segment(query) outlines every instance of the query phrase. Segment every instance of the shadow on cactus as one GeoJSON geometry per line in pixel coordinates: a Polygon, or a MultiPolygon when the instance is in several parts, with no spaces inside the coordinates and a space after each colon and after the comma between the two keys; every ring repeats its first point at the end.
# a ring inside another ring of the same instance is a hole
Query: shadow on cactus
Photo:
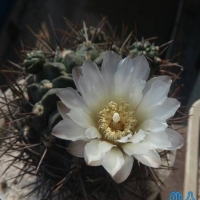
{"type": "MultiPolygon", "coordinates": [[[[5,94],[1,94],[1,118],[5,120],[1,130],[3,136],[1,139],[2,156],[9,155],[12,161],[10,165],[16,167],[20,172],[13,178],[13,182],[20,182],[25,174],[30,174],[37,177],[36,181],[26,187],[35,186],[27,196],[37,192],[39,199],[131,199],[147,199],[151,194],[147,183],[152,182],[159,187],[163,184],[157,175],[156,171],[161,169],[168,170],[172,169],[167,157],[171,154],[169,146],[159,153],[166,165],[162,165],[157,169],[152,168],[143,164],[141,160],[135,156],[135,161],[128,177],[122,183],[118,184],[114,181],[112,177],[103,166],[91,166],[86,163],[84,158],[80,158],[69,153],[68,148],[72,141],[60,139],[51,134],[52,130],[62,119],[61,115],[57,109],[57,102],[60,100],[56,94],[63,88],[70,87],[76,90],[76,86],[72,77],[72,72],[74,67],[81,66],[85,60],[91,60],[98,66],[101,72],[103,59],[107,50],[112,50],[122,58],[124,58],[129,55],[132,59],[140,55],[145,55],[150,66],[150,75],[149,79],[158,75],[170,75],[173,81],[174,86],[174,90],[170,92],[170,96],[174,97],[180,88],[176,86],[176,82],[183,68],[176,63],[172,63],[168,60],[162,60],[161,56],[167,45],[156,46],[152,41],[152,39],[139,41],[135,41],[132,33],[123,38],[118,37],[113,30],[107,20],[103,18],[97,27],[87,26],[84,21],[83,27],[75,26],[65,19],[67,26],[67,31],[62,31],[63,37],[62,42],[56,37],[57,46],[53,47],[51,40],[45,34],[41,35],[34,34],[37,38],[39,42],[38,47],[28,51],[23,49],[22,53],[23,57],[23,64],[18,65],[11,62],[12,66],[7,70],[2,70],[7,80],[9,87],[5,94]],[[24,163],[23,167],[19,169],[18,164],[19,162],[24,163]],[[12,154],[13,151],[18,152],[17,156],[12,154]],[[172,69],[176,68],[175,74],[172,69]]],[[[134,133],[129,137],[129,131],[115,140],[105,139],[109,144],[109,142],[118,147],[121,140],[127,141],[133,137],[134,133]]],[[[168,126],[176,122],[176,118],[168,120],[168,126]]],[[[118,124],[120,119],[116,119],[118,124]]],[[[133,130],[132,126],[129,130],[133,130]]]]}

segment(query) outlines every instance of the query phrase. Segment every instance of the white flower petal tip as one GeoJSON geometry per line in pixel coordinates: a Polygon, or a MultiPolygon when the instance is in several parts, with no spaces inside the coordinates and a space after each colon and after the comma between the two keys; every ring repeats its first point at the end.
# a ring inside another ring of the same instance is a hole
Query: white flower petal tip
{"type": "Polygon", "coordinates": [[[94,122],[93,121],[87,113],[85,113],[83,109],[76,107],[78,108],[72,108],[69,113],[66,114],[76,123],[81,126],[85,128],[90,128],[88,127],[94,126],[94,122]]]}
{"type": "MultiPolygon", "coordinates": [[[[89,110],[89,109],[84,100],[78,93],[77,91],[76,91],[72,88],[71,89],[70,87],[61,89],[57,92],[57,96],[61,99],[62,103],[68,108],[70,109],[79,107],[80,108],[87,113],[91,112],[89,110]]],[[[60,110],[59,111],[60,113],[60,110]]]]}
{"type": "Polygon", "coordinates": [[[118,142],[123,143],[131,142],[132,143],[138,143],[143,140],[144,140],[145,134],[145,132],[144,131],[140,129],[140,130],[133,135],[132,134],[128,134],[128,135],[123,137],[119,140],[117,140],[118,142]]]}
{"type": "Polygon", "coordinates": [[[113,147],[109,152],[108,151],[102,161],[102,165],[112,177],[120,170],[125,163],[124,157],[122,152],[117,147],[113,147]]]}
{"type": "Polygon", "coordinates": [[[171,142],[170,142],[168,137],[166,133],[164,132],[151,132],[146,136],[145,140],[149,145],[149,149],[164,149],[172,147],[171,142]]]}
{"type": "Polygon", "coordinates": [[[87,128],[85,132],[85,136],[89,139],[100,138],[102,137],[98,130],[94,127],[90,127],[88,128],[87,128]]]}
{"type": "Polygon", "coordinates": [[[161,160],[159,154],[154,150],[149,150],[146,154],[136,155],[133,156],[138,160],[138,161],[147,166],[154,168],[159,168],[161,165],[161,160]]]}
{"type": "Polygon", "coordinates": [[[158,132],[165,131],[165,130],[167,127],[168,126],[167,123],[158,121],[157,120],[149,119],[147,120],[146,120],[141,124],[140,124],[139,128],[146,131],[151,132],[158,132]]]}
{"type": "Polygon", "coordinates": [[[171,146],[164,149],[168,150],[174,150],[178,149],[182,147],[184,143],[184,140],[182,136],[177,132],[169,128],[167,128],[166,131],[165,131],[168,137],[168,139],[171,144],[171,146]]]}
{"type": "Polygon", "coordinates": [[[85,129],[74,122],[68,117],[59,122],[53,129],[51,133],[53,135],[61,139],[74,141],[79,140],[84,140],[88,139],[84,136],[85,129]]]}
{"type": "Polygon", "coordinates": [[[138,56],[132,59],[133,66],[135,67],[134,74],[134,78],[139,79],[145,80],[146,81],[149,76],[150,70],[148,62],[145,56],[141,55],[142,56],[138,56]]]}
{"type": "MultiPolygon", "coordinates": [[[[96,140],[92,140],[88,143],[86,144],[85,148],[84,157],[87,164],[93,166],[93,165],[96,166],[92,163],[94,162],[101,161],[102,158],[101,154],[98,147],[99,146],[99,142],[96,138],[96,140]]],[[[101,162],[98,164],[100,165],[101,162]]]]}
{"type": "Polygon", "coordinates": [[[132,155],[139,154],[145,154],[149,151],[149,147],[148,143],[135,143],[137,144],[131,143],[128,143],[121,145],[121,147],[126,154],[130,156],[132,155]]]}
{"type": "Polygon", "coordinates": [[[123,137],[119,140],[117,140],[118,142],[123,143],[127,143],[132,136],[132,134],[128,134],[128,135],[123,137]]]}
{"type": "Polygon", "coordinates": [[[133,162],[134,162],[133,156],[129,156],[125,154],[124,155],[124,159],[125,163],[124,164],[118,172],[112,177],[115,182],[117,183],[121,183],[125,181],[127,179],[131,172],[133,166],[133,162]]]}
{"type": "Polygon", "coordinates": [[[93,139],[95,140],[92,140],[88,143],[86,144],[85,148],[84,157],[87,164],[91,166],[97,166],[101,165],[102,161],[102,160],[105,156],[105,155],[114,145],[110,143],[106,142],[101,142],[97,139],[93,139]]]}
{"type": "Polygon", "coordinates": [[[144,131],[140,129],[140,130],[133,135],[130,139],[131,142],[134,143],[138,143],[143,140],[144,140],[145,134],[145,132],[144,131]]]}
{"type": "Polygon", "coordinates": [[[60,102],[57,102],[57,107],[59,112],[63,119],[66,118],[67,118],[67,113],[71,110],[65,106],[63,102],[62,104],[62,101],[58,101],[60,102]]]}

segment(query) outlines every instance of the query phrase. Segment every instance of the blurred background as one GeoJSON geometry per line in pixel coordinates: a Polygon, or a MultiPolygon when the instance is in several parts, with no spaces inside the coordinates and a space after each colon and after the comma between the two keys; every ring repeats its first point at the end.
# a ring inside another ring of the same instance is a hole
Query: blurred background
{"type": "MultiPolygon", "coordinates": [[[[200,16],[199,7],[200,9],[200,2],[197,0],[146,0],[75,0],[61,0],[57,1],[53,0],[0,0],[0,60],[1,66],[6,65],[6,61],[10,60],[14,62],[19,62],[19,58],[15,50],[21,50],[21,41],[34,47],[35,39],[28,29],[27,24],[34,32],[38,33],[41,24],[45,22],[50,28],[49,21],[49,15],[51,16],[54,26],[60,29],[65,29],[66,27],[63,17],[68,18],[71,22],[81,24],[83,20],[89,20],[91,25],[97,25],[103,16],[106,16],[112,26],[117,28],[120,33],[122,24],[128,25],[130,31],[137,28],[137,38],[139,39],[157,36],[156,45],[160,45],[173,39],[175,41],[169,47],[165,53],[163,58],[171,58],[180,52],[174,61],[179,62],[184,68],[181,83],[184,85],[180,94],[182,105],[189,106],[196,100],[200,98],[200,79],[199,75],[200,63],[200,16]]],[[[4,84],[4,79],[1,77],[0,84],[4,84]]]]}

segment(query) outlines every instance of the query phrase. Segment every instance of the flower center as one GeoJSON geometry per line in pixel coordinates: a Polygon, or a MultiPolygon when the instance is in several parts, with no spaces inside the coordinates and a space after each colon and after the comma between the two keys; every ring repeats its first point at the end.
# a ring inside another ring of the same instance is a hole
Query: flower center
{"type": "Polygon", "coordinates": [[[128,135],[129,134],[134,134],[134,130],[137,123],[136,117],[135,116],[135,112],[130,110],[129,104],[126,104],[126,103],[122,101],[118,104],[112,101],[106,105],[105,108],[98,113],[98,128],[104,139],[109,141],[112,142],[116,142],[123,137],[128,135]]]}

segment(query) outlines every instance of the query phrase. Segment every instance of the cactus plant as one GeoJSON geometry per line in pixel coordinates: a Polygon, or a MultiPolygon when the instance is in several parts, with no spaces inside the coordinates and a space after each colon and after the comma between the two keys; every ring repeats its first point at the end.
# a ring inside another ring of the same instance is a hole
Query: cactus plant
{"type": "MultiPolygon", "coordinates": [[[[79,158],[71,155],[67,150],[71,141],[65,141],[51,135],[52,128],[62,119],[57,109],[57,103],[59,99],[56,94],[61,88],[71,87],[77,89],[71,76],[74,67],[82,65],[84,60],[91,60],[97,64],[101,70],[102,61],[106,50],[111,49],[123,57],[130,55],[133,58],[141,54],[146,56],[151,67],[151,77],[159,74],[170,73],[173,79],[177,79],[177,74],[168,71],[167,67],[172,65],[180,69],[178,65],[167,60],[162,60],[160,48],[147,40],[143,41],[133,41],[132,37],[127,38],[127,42],[123,46],[119,46],[117,41],[112,41],[112,46],[110,40],[114,37],[105,31],[106,21],[105,19],[98,28],[88,26],[84,23],[83,28],[77,31],[67,20],[67,23],[76,37],[74,37],[63,47],[58,46],[50,52],[45,52],[41,49],[34,49],[23,55],[24,57],[23,63],[20,67],[23,74],[17,81],[8,76],[6,71],[3,71],[9,81],[8,83],[12,98],[2,94],[1,118],[5,118],[5,122],[2,128],[3,154],[9,154],[13,150],[17,151],[18,155],[12,157],[12,166],[19,162],[24,164],[20,168],[20,172],[14,179],[14,181],[20,181],[24,174],[36,174],[37,178],[33,192],[38,192],[41,199],[121,199],[125,198],[140,199],[147,199],[150,194],[149,188],[147,186],[147,180],[157,183],[160,181],[155,179],[154,172],[151,168],[135,162],[130,175],[127,180],[119,185],[113,181],[102,166],[92,167],[87,165],[83,158],[79,158]],[[72,49],[68,49],[72,44],[76,46],[72,49]],[[22,85],[18,80],[24,80],[22,85]]],[[[160,153],[162,159],[168,158],[170,151],[164,151],[160,153]]],[[[169,166],[161,166],[166,170],[169,166]]]]}

